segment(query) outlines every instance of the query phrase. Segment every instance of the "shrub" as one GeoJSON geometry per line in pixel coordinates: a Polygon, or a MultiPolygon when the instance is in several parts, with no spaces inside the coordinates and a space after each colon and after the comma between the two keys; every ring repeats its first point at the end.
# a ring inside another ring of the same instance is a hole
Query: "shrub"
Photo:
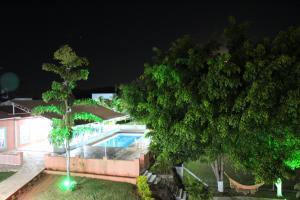
{"type": "Polygon", "coordinates": [[[141,176],[137,177],[137,184],[138,192],[142,199],[143,200],[153,200],[155,199],[151,197],[152,195],[150,188],[147,182],[147,177],[145,176],[141,176]]]}
{"type": "Polygon", "coordinates": [[[151,168],[151,171],[155,172],[157,174],[172,174],[172,171],[173,163],[169,160],[160,155],[161,156],[156,157],[155,162],[151,168]]]}
{"type": "Polygon", "coordinates": [[[193,181],[189,180],[186,186],[186,189],[189,195],[189,200],[212,200],[213,198],[212,192],[211,192],[209,188],[205,186],[201,183],[198,181],[193,181]]]}

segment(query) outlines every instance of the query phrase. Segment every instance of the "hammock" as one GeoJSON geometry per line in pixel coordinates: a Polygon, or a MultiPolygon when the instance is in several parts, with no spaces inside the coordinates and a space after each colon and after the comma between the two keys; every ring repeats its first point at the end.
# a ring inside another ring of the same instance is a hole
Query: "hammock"
{"type": "Polygon", "coordinates": [[[255,194],[255,192],[257,192],[259,187],[260,187],[265,183],[262,183],[254,185],[244,185],[239,183],[233,179],[229,177],[227,173],[225,171],[224,173],[229,180],[230,184],[230,186],[231,188],[236,190],[236,192],[240,192],[244,194],[245,195],[250,194],[248,193],[255,194]]]}

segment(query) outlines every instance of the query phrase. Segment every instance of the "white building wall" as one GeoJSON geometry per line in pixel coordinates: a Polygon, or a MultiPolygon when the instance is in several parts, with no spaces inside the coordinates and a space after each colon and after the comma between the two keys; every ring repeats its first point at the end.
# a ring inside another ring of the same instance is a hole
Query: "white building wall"
{"type": "Polygon", "coordinates": [[[99,97],[102,97],[104,99],[112,100],[113,96],[114,98],[115,93],[93,93],[92,95],[92,99],[95,100],[99,100],[99,97]]]}

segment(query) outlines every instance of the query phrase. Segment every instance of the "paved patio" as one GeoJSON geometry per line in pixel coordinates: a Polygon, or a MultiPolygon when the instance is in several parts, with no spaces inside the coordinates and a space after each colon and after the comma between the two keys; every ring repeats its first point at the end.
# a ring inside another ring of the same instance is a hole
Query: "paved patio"
{"type": "Polygon", "coordinates": [[[21,166],[19,166],[5,165],[1,164],[0,167],[0,172],[7,172],[11,171],[16,172],[20,170],[21,166]]]}
{"type": "Polygon", "coordinates": [[[27,151],[23,152],[23,165],[19,168],[18,172],[13,175],[0,183],[0,200],[4,200],[14,193],[20,188],[26,184],[37,175],[44,169],[44,154],[46,154],[42,152],[38,152],[27,151]]]}
{"type": "Polygon", "coordinates": [[[46,140],[42,140],[35,143],[32,143],[28,145],[26,145],[22,147],[18,147],[18,151],[27,151],[25,152],[30,151],[35,152],[37,151],[41,153],[43,152],[44,153],[48,153],[53,151],[53,147],[52,146],[49,142],[48,139],[44,139],[46,140]]]}

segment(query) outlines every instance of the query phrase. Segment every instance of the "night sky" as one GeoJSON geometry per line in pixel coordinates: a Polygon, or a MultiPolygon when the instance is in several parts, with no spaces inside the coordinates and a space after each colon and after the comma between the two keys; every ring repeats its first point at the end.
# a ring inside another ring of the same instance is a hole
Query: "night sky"
{"type": "Polygon", "coordinates": [[[143,63],[151,61],[152,56],[152,47],[167,48],[170,42],[185,34],[189,34],[198,40],[204,42],[208,40],[211,36],[220,34],[226,25],[228,16],[232,15],[236,17],[238,21],[252,21],[251,32],[255,37],[270,36],[293,25],[300,26],[300,3],[283,1],[279,3],[270,2],[262,3],[252,1],[240,3],[230,3],[225,1],[205,3],[200,0],[198,4],[190,3],[183,4],[177,3],[142,3],[96,4],[88,3],[72,3],[71,1],[65,4],[59,3],[39,4],[35,3],[13,4],[0,4],[0,51],[1,55],[0,64],[0,74],[7,72],[14,72],[19,76],[20,85],[16,92],[19,97],[38,97],[45,90],[49,88],[51,82],[55,76],[41,70],[42,63],[51,61],[53,52],[64,44],[68,44],[76,51],[78,55],[87,57],[91,64],[89,81],[80,83],[80,89],[96,88],[115,85],[122,83],[127,83],[136,78],[143,72],[143,63]]]}

